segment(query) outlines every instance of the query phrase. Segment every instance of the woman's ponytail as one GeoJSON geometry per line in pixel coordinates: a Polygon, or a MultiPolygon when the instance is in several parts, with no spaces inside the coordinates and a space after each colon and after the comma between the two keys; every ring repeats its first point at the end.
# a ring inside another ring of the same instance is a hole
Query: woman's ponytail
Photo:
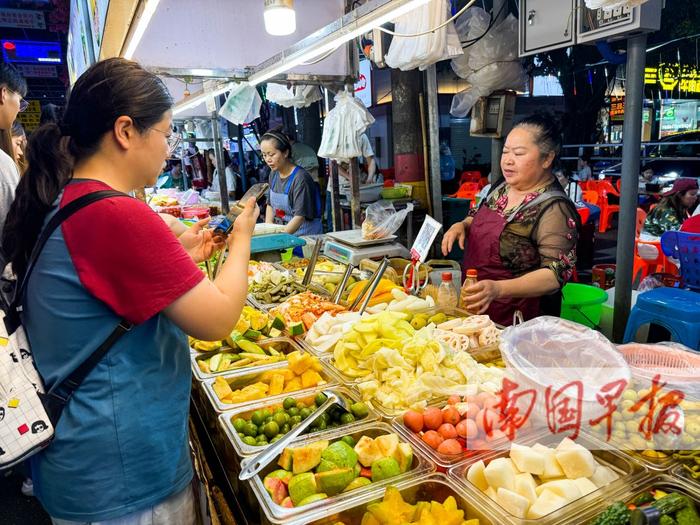
{"type": "Polygon", "coordinates": [[[2,246],[6,256],[12,262],[14,272],[19,276],[24,275],[29,257],[41,230],[45,218],[61,191],[70,180],[72,171],[72,160],[65,147],[65,141],[70,140],[63,136],[61,129],[56,123],[49,123],[42,126],[31,135],[27,149],[27,169],[17,188],[16,197],[7,216],[2,237],[2,246]]]}

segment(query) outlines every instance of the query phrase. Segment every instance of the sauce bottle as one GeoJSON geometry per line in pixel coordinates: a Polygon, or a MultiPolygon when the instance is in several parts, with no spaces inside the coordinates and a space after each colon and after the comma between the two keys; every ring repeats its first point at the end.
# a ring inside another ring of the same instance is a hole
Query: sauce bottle
{"type": "Polygon", "coordinates": [[[470,303],[469,296],[465,294],[465,290],[470,287],[477,283],[477,270],[472,268],[467,270],[466,278],[462,286],[460,297],[461,305],[462,308],[468,311],[471,311],[469,307],[470,303]]]}

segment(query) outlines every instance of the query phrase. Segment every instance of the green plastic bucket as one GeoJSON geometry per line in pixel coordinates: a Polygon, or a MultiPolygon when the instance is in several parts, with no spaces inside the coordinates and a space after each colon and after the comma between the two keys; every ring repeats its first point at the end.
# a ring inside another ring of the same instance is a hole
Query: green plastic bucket
{"type": "Polygon", "coordinates": [[[592,286],[575,283],[567,283],[562,290],[561,318],[573,321],[592,328],[596,328],[600,322],[602,310],[602,305],[607,299],[607,293],[602,289],[592,286]]]}

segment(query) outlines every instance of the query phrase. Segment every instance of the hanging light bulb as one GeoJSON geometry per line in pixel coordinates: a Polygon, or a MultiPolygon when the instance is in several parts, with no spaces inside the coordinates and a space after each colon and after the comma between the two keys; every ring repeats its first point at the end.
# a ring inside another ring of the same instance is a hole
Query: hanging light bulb
{"type": "Polygon", "coordinates": [[[282,36],[291,34],[296,31],[296,15],[294,9],[293,0],[264,0],[264,18],[265,28],[268,33],[275,36],[282,36]]]}

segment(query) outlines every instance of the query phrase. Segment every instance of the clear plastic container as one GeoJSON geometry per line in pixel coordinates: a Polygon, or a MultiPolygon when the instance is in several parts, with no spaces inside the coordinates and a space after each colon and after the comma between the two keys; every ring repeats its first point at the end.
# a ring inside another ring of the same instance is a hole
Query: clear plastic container
{"type": "Polygon", "coordinates": [[[674,466],[668,471],[675,477],[678,478],[682,478],[687,483],[697,488],[697,490],[700,490],[700,477],[694,479],[692,476],[684,466],[684,463],[691,467],[692,463],[690,462],[685,463],[680,460],[674,459],[672,458],[674,466]]]}
{"type": "MultiPolygon", "coordinates": [[[[269,473],[280,468],[275,460],[249,481],[268,521],[272,523],[285,523],[294,520],[298,523],[308,523],[307,515],[311,512],[320,511],[327,515],[329,509],[338,504],[343,504],[369,492],[376,492],[380,488],[433,471],[434,467],[422,454],[420,450],[413,448],[413,462],[411,468],[406,472],[397,476],[309,504],[302,507],[292,508],[283,507],[273,502],[268,492],[263,485],[263,479],[269,473]]],[[[293,441],[291,446],[304,446],[323,439],[332,442],[340,440],[343,436],[350,435],[357,441],[364,435],[372,438],[396,432],[392,427],[384,423],[370,423],[352,428],[350,432],[341,429],[326,433],[322,436],[313,435],[293,441]]]]}
{"type": "Polygon", "coordinates": [[[611,504],[619,501],[630,503],[638,496],[653,489],[658,489],[668,493],[677,492],[690,498],[695,502],[696,506],[700,506],[700,486],[688,482],[682,478],[666,474],[658,474],[633,484],[628,484],[620,490],[613,492],[604,492],[596,501],[577,511],[566,523],[573,523],[585,525],[590,523],[611,504]]]}
{"type": "MultiPolygon", "coordinates": [[[[270,363],[257,364],[253,363],[249,365],[233,370],[209,373],[203,372],[199,366],[199,361],[208,359],[217,354],[232,351],[228,346],[216,351],[205,353],[199,352],[191,357],[193,373],[196,379],[202,381],[206,379],[214,378],[229,373],[239,371],[247,372],[256,370],[262,367],[267,367],[270,363]]],[[[305,349],[292,339],[287,337],[281,337],[279,338],[270,338],[255,342],[259,346],[264,349],[273,346],[280,352],[285,355],[295,351],[305,351],[305,349]]],[[[284,360],[277,362],[286,362],[284,360]]]]}
{"type": "MultiPolygon", "coordinates": [[[[254,455],[263,451],[267,446],[253,446],[245,444],[232,425],[233,420],[239,417],[248,419],[255,410],[281,406],[281,401],[275,404],[265,400],[240,409],[229,411],[219,416],[219,422],[221,426],[233,445],[238,455],[243,456],[254,455]]],[[[288,395],[284,399],[290,397],[296,400],[313,401],[314,397],[322,391],[331,391],[347,401],[348,406],[360,400],[358,394],[344,387],[334,387],[332,388],[319,388],[310,393],[297,393],[288,395]]],[[[356,426],[378,421],[380,417],[368,404],[369,414],[364,418],[338,428],[349,431],[356,426]]],[[[306,432],[303,436],[320,436],[327,431],[306,432]]]]}
{"type": "MultiPolygon", "coordinates": [[[[286,369],[287,365],[285,362],[279,362],[258,369],[254,371],[244,371],[240,373],[224,374],[220,376],[226,380],[233,390],[239,389],[258,381],[261,375],[266,371],[286,369]]],[[[213,389],[213,384],[217,378],[204,380],[201,384],[205,395],[217,413],[221,413],[238,408],[251,405],[260,401],[260,398],[242,403],[234,404],[223,403],[216,394],[213,389]]],[[[338,386],[337,379],[328,371],[327,366],[321,361],[322,369],[319,373],[326,382],[324,385],[320,385],[292,392],[281,393],[281,394],[264,398],[271,403],[282,400],[292,393],[311,393],[320,386],[324,387],[333,387],[338,386]]]]}
{"type": "MultiPolygon", "coordinates": [[[[483,510],[471,494],[456,486],[451,480],[441,473],[432,473],[390,485],[397,488],[406,502],[410,504],[414,504],[419,501],[435,501],[442,503],[450,496],[455,498],[458,508],[465,511],[464,520],[473,519],[479,519],[479,525],[494,525],[502,521],[483,510]]],[[[334,525],[340,523],[347,525],[361,525],[363,517],[369,504],[381,501],[386,488],[380,490],[366,493],[328,509],[303,516],[302,519],[290,521],[290,525],[334,525]]]]}
{"type": "MultiPolygon", "coordinates": [[[[470,466],[477,461],[482,460],[487,464],[494,459],[502,457],[509,457],[509,450],[502,450],[482,457],[472,458],[450,469],[449,475],[475,495],[484,506],[495,510],[497,514],[502,514],[507,518],[507,522],[516,525],[584,524],[585,522],[570,519],[573,514],[601,500],[604,495],[614,493],[642,479],[648,475],[648,471],[645,467],[628,456],[615,450],[603,449],[604,444],[584,434],[580,434],[576,441],[590,450],[598,463],[609,467],[621,477],[611,483],[537,520],[532,520],[519,518],[509,513],[479,489],[466,479],[466,475],[470,466]]],[[[538,443],[553,447],[559,443],[562,438],[548,433],[531,434],[526,439],[518,440],[518,444],[531,445],[538,443]]]]}

